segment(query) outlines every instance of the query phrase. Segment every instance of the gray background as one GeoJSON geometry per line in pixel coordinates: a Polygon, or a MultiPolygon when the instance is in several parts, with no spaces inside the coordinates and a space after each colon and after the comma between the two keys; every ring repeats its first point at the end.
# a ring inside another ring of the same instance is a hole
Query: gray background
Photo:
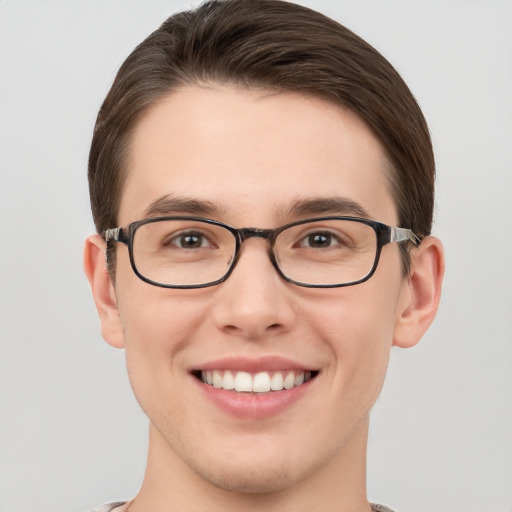
{"type": "MultiPolygon", "coordinates": [[[[132,397],[124,369],[123,352],[112,349],[100,339],[99,325],[81,265],[82,241],[93,229],[89,211],[86,180],[87,156],[95,115],[119,65],[130,50],[172,12],[191,5],[191,1],[11,1],[0,2],[0,510],[4,512],[81,512],[104,501],[132,497],[141,481],[145,459],[147,422],[132,397]]],[[[301,2],[329,14],[360,34],[390,59],[411,86],[429,120],[438,160],[438,190],[435,232],[446,243],[447,269],[443,300],[436,322],[418,348],[393,351],[389,377],[373,413],[369,453],[369,497],[405,512],[512,512],[512,202],[512,2],[504,0],[432,1],[357,0],[301,2]]]]}

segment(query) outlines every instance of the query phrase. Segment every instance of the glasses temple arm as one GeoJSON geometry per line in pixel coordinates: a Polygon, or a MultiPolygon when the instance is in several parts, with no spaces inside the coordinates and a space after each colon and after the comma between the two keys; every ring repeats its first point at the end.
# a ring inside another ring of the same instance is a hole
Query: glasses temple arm
{"type": "Polygon", "coordinates": [[[122,230],[122,228],[118,227],[119,228],[114,228],[108,229],[104,231],[103,236],[106,242],[113,241],[120,242],[118,241],[123,241],[121,236],[122,230]]]}
{"type": "Polygon", "coordinates": [[[396,242],[411,241],[415,246],[419,246],[421,242],[421,239],[409,229],[405,228],[394,227],[390,227],[389,242],[396,242]]]}

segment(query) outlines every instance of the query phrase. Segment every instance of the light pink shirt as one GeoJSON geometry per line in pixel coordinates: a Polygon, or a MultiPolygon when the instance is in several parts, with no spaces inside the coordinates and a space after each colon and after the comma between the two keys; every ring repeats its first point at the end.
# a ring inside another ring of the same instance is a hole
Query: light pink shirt
{"type": "MultiPolygon", "coordinates": [[[[93,509],[88,512],[126,512],[130,502],[123,503],[117,502],[119,503],[112,503],[100,506],[93,509]]],[[[385,506],[376,504],[371,504],[372,510],[374,512],[392,512],[394,511],[385,506]]]]}

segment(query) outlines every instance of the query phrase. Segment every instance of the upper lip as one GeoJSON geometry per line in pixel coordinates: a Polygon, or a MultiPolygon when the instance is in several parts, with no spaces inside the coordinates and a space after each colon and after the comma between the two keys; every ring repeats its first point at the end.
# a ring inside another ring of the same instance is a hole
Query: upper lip
{"type": "Polygon", "coordinates": [[[298,370],[303,371],[317,371],[318,368],[303,364],[287,357],[273,355],[263,356],[264,357],[253,358],[229,356],[208,361],[190,369],[192,373],[199,370],[204,371],[221,370],[242,371],[250,373],[256,373],[266,371],[298,370]]]}

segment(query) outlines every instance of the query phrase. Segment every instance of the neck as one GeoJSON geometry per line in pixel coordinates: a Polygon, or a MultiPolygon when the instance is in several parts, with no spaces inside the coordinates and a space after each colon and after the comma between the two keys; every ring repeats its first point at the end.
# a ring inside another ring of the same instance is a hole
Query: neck
{"type": "Polygon", "coordinates": [[[352,435],[345,445],[333,451],[333,458],[320,468],[314,468],[300,480],[293,482],[289,486],[270,491],[246,492],[226,489],[214,484],[206,478],[195,471],[172,450],[164,438],[154,427],[150,425],[149,449],[146,473],[140,491],[129,507],[129,512],[166,512],[171,508],[177,512],[195,512],[200,511],[223,512],[227,509],[239,512],[254,512],[264,510],[268,512],[310,512],[318,510],[325,512],[370,512],[370,506],[366,497],[366,450],[368,430],[368,420],[366,416],[355,429],[352,435]]]}

